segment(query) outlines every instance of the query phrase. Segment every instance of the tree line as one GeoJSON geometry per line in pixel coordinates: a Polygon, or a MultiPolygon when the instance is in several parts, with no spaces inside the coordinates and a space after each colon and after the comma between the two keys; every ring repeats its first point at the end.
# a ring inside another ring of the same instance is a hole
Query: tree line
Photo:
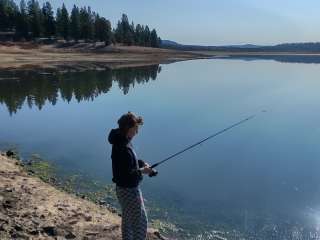
{"type": "Polygon", "coordinates": [[[14,32],[14,39],[19,40],[23,39],[27,40],[31,40],[42,37],[47,38],[59,38],[67,40],[72,40],[76,41],[83,40],[87,42],[105,42],[106,45],[121,43],[125,45],[134,45],[152,47],[159,47],[161,40],[155,29],[151,30],[145,25],[130,23],[126,14],[123,14],[121,18],[118,22],[116,28],[113,29],[109,20],[95,12],[89,7],[79,7],[74,5],[70,13],[64,4],[59,7],[54,14],[53,8],[50,2],[45,2],[41,8],[37,0],[28,0],[30,1],[21,0],[19,6],[12,0],[0,0],[0,32],[14,32]]]}

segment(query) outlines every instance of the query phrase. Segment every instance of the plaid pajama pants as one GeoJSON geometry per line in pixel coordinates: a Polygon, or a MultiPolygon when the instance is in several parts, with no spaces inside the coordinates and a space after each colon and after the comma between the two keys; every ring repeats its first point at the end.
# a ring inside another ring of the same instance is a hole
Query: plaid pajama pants
{"type": "Polygon", "coordinates": [[[116,189],[116,194],[122,210],[122,224],[121,228],[122,232],[122,240],[145,240],[147,235],[147,217],[143,199],[141,191],[139,187],[135,188],[124,188],[117,186],[116,189]]]}

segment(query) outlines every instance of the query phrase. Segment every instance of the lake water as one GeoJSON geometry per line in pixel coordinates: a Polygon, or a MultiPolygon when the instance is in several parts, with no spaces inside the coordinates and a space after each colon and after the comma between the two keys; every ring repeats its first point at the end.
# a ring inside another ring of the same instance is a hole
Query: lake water
{"type": "Polygon", "coordinates": [[[240,239],[241,235],[248,239],[320,239],[320,97],[320,65],[256,59],[213,59],[181,62],[167,65],[76,73],[69,73],[49,75],[43,72],[2,73],[0,83],[0,147],[16,146],[24,158],[35,152],[69,172],[79,171],[107,183],[111,183],[111,164],[110,155],[111,147],[106,140],[108,132],[115,127],[117,119],[124,113],[131,111],[143,116],[145,123],[133,143],[140,158],[150,163],[154,163],[210,135],[251,115],[256,114],[255,118],[177,157],[158,167],[159,175],[155,178],[145,178],[142,187],[146,199],[158,203],[168,221],[174,222],[181,227],[193,229],[193,233],[215,230],[225,233],[206,233],[189,239],[214,239],[213,234],[220,234],[228,239],[240,239]]]}

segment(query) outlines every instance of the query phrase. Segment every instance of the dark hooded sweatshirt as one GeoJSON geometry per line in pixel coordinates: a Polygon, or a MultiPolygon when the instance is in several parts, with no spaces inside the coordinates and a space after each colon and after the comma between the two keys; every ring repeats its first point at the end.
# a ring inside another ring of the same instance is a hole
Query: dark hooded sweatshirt
{"type": "Polygon", "coordinates": [[[112,146],[112,152],[111,156],[112,160],[112,165],[113,177],[112,181],[116,183],[118,187],[131,188],[137,187],[142,179],[142,174],[138,169],[144,165],[144,162],[141,160],[138,161],[130,140],[122,134],[119,129],[112,129],[109,134],[108,140],[112,146]]]}

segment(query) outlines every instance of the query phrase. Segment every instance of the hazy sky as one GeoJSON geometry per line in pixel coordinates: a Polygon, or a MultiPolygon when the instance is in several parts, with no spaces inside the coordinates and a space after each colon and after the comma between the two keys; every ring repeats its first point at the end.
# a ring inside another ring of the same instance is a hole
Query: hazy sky
{"type": "MultiPolygon", "coordinates": [[[[250,43],[255,44],[274,44],[286,42],[320,41],[320,0],[314,0],[201,0],[117,0],[112,1],[108,0],[50,0],[55,9],[65,1],[66,6],[70,9],[74,3],[79,6],[90,5],[92,9],[111,21],[114,27],[122,13],[126,13],[131,21],[135,23],[148,24],[150,28],[156,28],[158,33],[162,39],[167,39],[186,44],[217,45],[250,43]]],[[[41,4],[45,0],[40,0],[41,4]]]]}

